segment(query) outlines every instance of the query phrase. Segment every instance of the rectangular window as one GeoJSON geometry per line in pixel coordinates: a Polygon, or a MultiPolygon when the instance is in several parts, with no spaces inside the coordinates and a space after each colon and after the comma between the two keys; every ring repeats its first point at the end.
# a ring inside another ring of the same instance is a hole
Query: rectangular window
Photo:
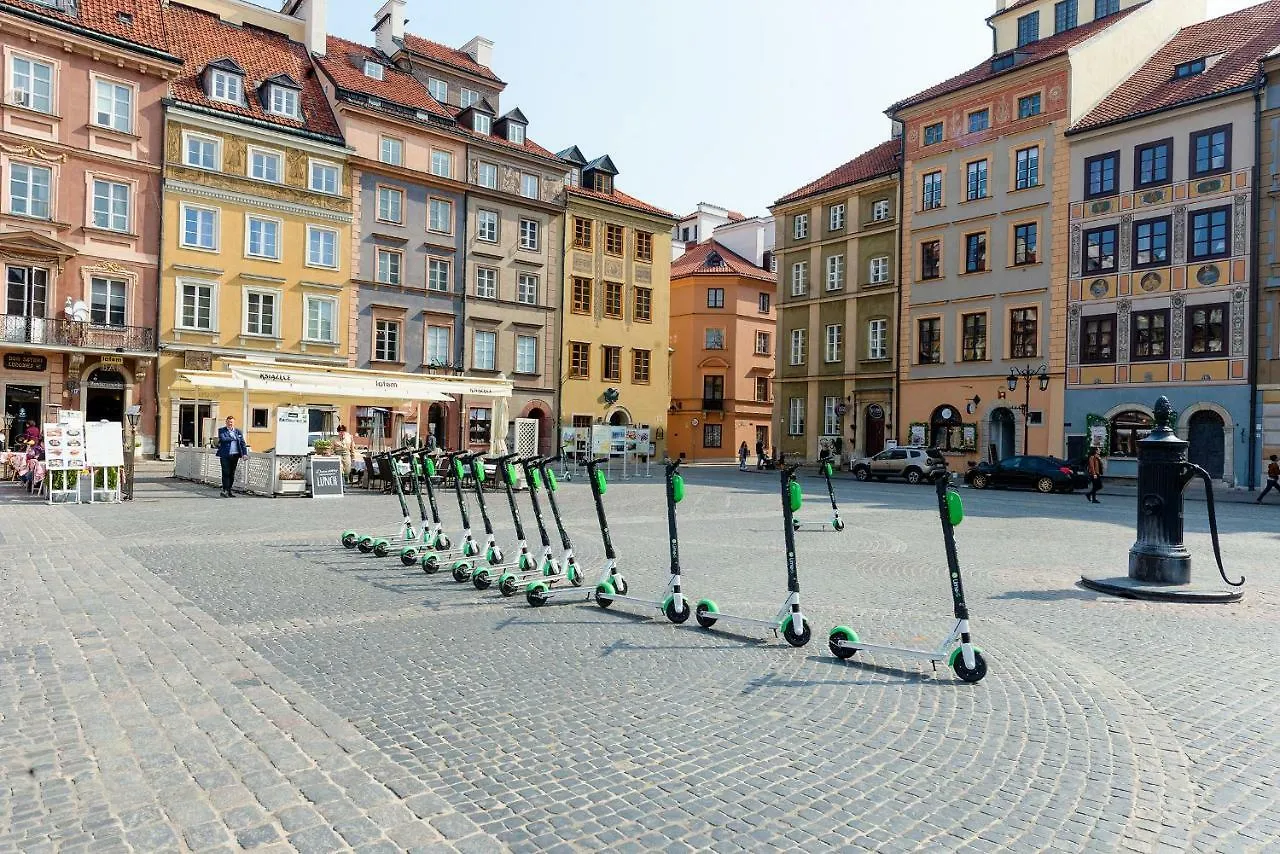
{"type": "Polygon", "coordinates": [[[281,224],[278,220],[249,216],[247,220],[247,238],[246,255],[250,257],[271,260],[279,260],[281,251],[280,234],[281,224]]]}
{"type": "Polygon", "coordinates": [[[988,197],[988,163],[986,159],[967,164],[966,172],[967,176],[967,200],[974,200],[988,197]]]}
{"type": "Polygon", "coordinates": [[[791,294],[793,297],[804,296],[807,291],[807,281],[808,261],[800,261],[793,264],[792,268],[791,285],[791,294]]]}
{"type": "Polygon", "coordinates": [[[1115,14],[1119,11],[1120,5],[1120,0],[1094,0],[1095,11],[1094,18],[1099,19],[1115,14]]]}
{"type": "Polygon", "coordinates": [[[842,324],[830,324],[825,326],[824,335],[824,362],[833,363],[841,361],[842,345],[842,324]]]}
{"type": "Polygon", "coordinates": [[[635,231],[635,260],[647,263],[652,263],[653,239],[652,233],[640,231],[635,231]]]}
{"type": "Polygon", "coordinates": [[[889,219],[891,215],[891,210],[890,201],[886,199],[875,200],[872,209],[872,221],[877,222],[889,219]]]}
{"type": "Polygon", "coordinates": [[[570,378],[589,378],[590,343],[571,342],[571,353],[569,374],[570,378]]]}
{"type": "MultiPolygon", "coordinates": [[[[294,118],[300,118],[299,97],[300,93],[298,90],[277,85],[271,85],[269,89],[269,96],[268,111],[276,115],[294,118]]],[[[380,72],[382,66],[377,66],[380,72]]]]}
{"type": "Polygon", "coordinates": [[[624,229],[621,225],[606,224],[605,229],[605,252],[610,255],[619,256],[623,255],[624,245],[624,229]]]}
{"type": "Polygon", "coordinates": [[[771,309],[771,294],[762,291],[758,296],[758,312],[762,314],[768,314],[771,309]]]}
{"type": "Polygon", "coordinates": [[[53,83],[54,69],[51,64],[20,56],[13,56],[11,70],[12,94],[8,101],[24,107],[44,113],[51,113],[53,109],[53,83]]]}
{"type": "Polygon", "coordinates": [[[214,138],[185,134],[184,158],[183,162],[185,166],[209,170],[220,170],[220,140],[214,138]]]}
{"type": "Polygon", "coordinates": [[[1084,259],[1083,268],[1086,273],[1098,273],[1113,272],[1116,268],[1116,256],[1117,226],[1109,226],[1091,230],[1084,232],[1084,259]]]}
{"type": "Polygon", "coordinates": [[[477,182],[479,186],[491,189],[497,189],[498,184],[497,179],[497,169],[496,165],[488,163],[480,162],[477,168],[477,182]]]}
{"type": "Polygon", "coordinates": [[[1226,125],[1192,133],[1190,142],[1191,154],[1190,174],[1192,178],[1222,173],[1231,170],[1230,146],[1231,142],[1231,125],[1226,125]]]}
{"type": "Polygon", "coordinates": [[[1169,241],[1170,217],[1165,217],[1149,220],[1139,221],[1134,224],[1133,266],[1138,267],[1149,267],[1167,264],[1169,260],[1169,241]]]}
{"type": "Polygon", "coordinates": [[[534,199],[539,198],[540,192],[540,181],[538,175],[529,173],[523,173],[521,177],[521,193],[523,197],[534,199]]]}
{"type": "Polygon", "coordinates": [[[492,299],[497,299],[497,286],[498,272],[496,268],[482,267],[477,267],[475,281],[475,292],[477,297],[492,299]]]}
{"type": "Polygon", "coordinates": [[[703,425],[703,448],[721,448],[722,444],[723,428],[723,424],[713,424],[709,423],[703,425]]]}
{"type": "Polygon", "coordinates": [[[130,186],[127,184],[95,179],[93,183],[93,223],[95,227],[121,232],[127,232],[129,228],[130,214],[130,186]]]}
{"type": "Polygon", "coordinates": [[[724,376],[720,375],[708,375],[703,377],[704,384],[702,396],[704,403],[704,408],[708,408],[705,403],[708,401],[723,401],[724,397],[724,376]]]}
{"type": "Polygon", "coordinates": [[[474,334],[473,351],[473,368],[479,370],[487,370],[491,371],[496,369],[496,332],[476,330],[474,334]]]}
{"type": "Polygon", "coordinates": [[[1015,189],[1020,190],[1039,186],[1039,146],[1034,146],[1016,151],[1015,176],[1015,189]]]}
{"type": "Polygon", "coordinates": [[[601,346],[602,356],[602,379],[609,382],[621,382],[621,348],[617,346],[606,346],[601,346]]]}
{"type": "Polygon", "coordinates": [[[1228,307],[1226,303],[1188,306],[1186,310],[1187,345],[1186,358],[1218,357],[1227,355],[1227,344],[1225,336],[1227,325],[1228,307]]]}
{"type": "Polygon", "coordinates": [[[574,247],[578,249],[589,250],[593,249],[593,221],[589,219],[574,216],[574,247]]]}
{"type": "Polygon", "coordinates": [[[90,298],[90,320],[94,325],[124,326],[126,321],[126,301],[127,285],[125,281],[96,277],[91,278],[90,298]]]}
{"type": "Polygon", "coordinates": [[[250,290],[245,292],[245,335],[274,336],[276,332],[276,321],[277,299],[276,293],[250,290]]]}
{"type": "Polygon", "coordinates": [[[52,172],[50,168],[14,162],[10,164],[9,209],[11,213],[41,219],[51,219],[51,194],[52,172]]]}
{"type": "Polygon", "coordinates": [[[1206,69],[1207,65],[1207,58],[1201,58],[1193,61],[1178,64],[1175,68],[1175,78],[1181,78],[1193,76],[1203,73],[1206,69]]]}
{"type": "Polygon", "coordinates": [[[870,259],[869,264],[869,279],[871,284],[884,284],[889,282],[890,274],[889,256],[878,256],[870,259]]]}
{"type": "Polygon", "coordinates": [[[756,376],[755,381],[755,395],[754,400],[757,402],[769,402],[769,378],[756,376]]]}
{"type": "Polygon", "coordinates": [[[480,100],[480,95],[477,91],[463,87],[460,93],[460,106],[464,109],[474,104],[480,100]]]}
{"type": "Polygon", "coordinates": [[[269,429],[270,415],[270,409],[262,407],[254,407],[251,411],[251,429],[260,430],[265,430],[269,429]]]}
{"type": "Polygon", "coordinates": [[[798,240],[807,238],[808,234],[808,214],[796,214],[793,220],[793,237],[798,240]]]}
{"type": "Polygon", "coordinates": [[[867,359],[880,360],[888,358],[887,326],[888,321],[884,319],[873,319],[868,322],[868,342],[867,359]]]}
{"type": "Polygon", "coordinates": [[[941,320],[937,318],[926,318],[918,321],[917,331],[918,343],[918,364],[941,364],[941,320]]]}
{"type": "Polygon", "coordinates": [[[790,339],[790,364],[796,366],[805,364],[806,356],[806,344],[807,330],[803,328],[799,328],[791,330],[790,339]]]}
{"type": "Polygon", "coordinates": [[[402,280],[402,263],[403,257],[401,251],[379,248],[376,251],[376,281],[383,284],[400,285],[402,280]]]}
{"type": "Polygon", "coordinates": [[[844,262],[845,260],[843,255],[831,255],[826,260],[826,291],[833,291],[843,289],[844,279],[844,262]]]}
{"type": "Polygon", "coordinates": [[[485,242],[494,243],[498,242],[498,212],[480,209],[477,215],[477,239],[485,242]]]}
{"type": "Polygon", "coordinates": [[[579,277],[573,277],[572,312],[580,314],[590,314],[592,309],[593,280],[587,278],[579,277]]]}
{"type": "Polygon", "coordinates": [[[1172,138],[1135,147],[1135,175],[1134,180],[1135,188],[1151,187],[1169,183],[1170,179],[1169,167],[1173,142],[1172,138]]]}
{"type": "Polygon", "coordinates": [[[1020,120],[1032,117],[1041,113],[1041,93],[1035,93],[1030,95],[1020,97],[1018,100],[1018,117],[1020,120]]]}
{"type": "Polygon", "coordinates": [[[725,335],[723,329],[715,328],[708,328],[704,330],[704,350],[725,350],[725,335]]]}
{"type": "Polygon", "coordinates": [[[452,364],[451,328],[443,326],[428,326],[426,340],[426,362],[428,366],[446,366],[452,364]]]}
{"type": "Polygon", "coordinates": [[[1130,359],[1134,361],[1163,360],[1169,357],[1168,344],[1169,308],[1145,311],[1134,311],[1131,316],[1131,348],[1130,359]]]}
{"type": "Polygon", "coordinates": [[[840,416],[839,412],[840,398],[835,396],[825,396],[823,411],[823,436],[840,436],[840,416]]]}
{"type": "Polygon", "coordinates": [[[1039,11],[1022,16],[1017,19],[1017,46],[1021,47],[1039,40],[1039,11]]]}
{"type": "Polygon", "coordinates": [[[640,322],[651,322],[652,318],[652,288],[636,287],[634,294],[634,306],[633,319],[640,322]]]}
{"type": "Polygon", "coordinates": [[[452,233],[452,224],[453,218],[452,213],[453,207],[452,202],[446,200],[431,198],[429,202],[429,230],[438,233],[452,233]]]}
{"type": "Polygon", "coordinates": [[[987,271],[987,235],[983,233],[965,234],[966,259],[965,266],[965,273],[971,273],[987,271]]]}
{"type": "Polygon", "coordinates": [[[332,343],[336,342],[335,329],[336,302],[333,298],[306,296],[305,300],[306,304],[306,323],[305,336],[307,340],[312,341],[332,343]]]}
{"type": "Polygon", "coordinates": [[[1028,223],[1014,226],[1014,249],[1013,264],[1018,265],[1033,264],[1037,262],[1038,232],[1038,223],[1028,223]]]}
{"type": "Polygon", "coordinates": [[[962,345],[961,360],[966,362],[983,361],[987,358],[987,313],[971,313],[961,315],[962,333],[962,345]]]}
{"type": "Polygon", "coordinates": [[[754,351],[756,355],[768,356],[771,352],[771,333],[763,331],[757,331],[755,338],[755,349],[754,351]]]}
{"type": "Polygon", "coordinates": [[[1077,0],[1062,0],[1055,4],[1055,33],[1060,33],[1078,26],[1078,7],[1077,0]]]}
{"type": "Polygon", "coordinates": [[[519,273],[517,280],[517,302],[530,305],[536,305],[538,300],[538,275],[529,273],[519,273]]]}
{"type": "Polygon", "coordinates": [[[846,208],[845,204],[841,203],[832,205],[829,210],[828,219],[828,230],[835,231],[843,229],[845,225],[846,212],[846,208]]]}
{"type": "Polygon", "coordinates": [[[432,257],[428,261],[428,285],[429,289],[440,292],[448,292],[451,288],[451,262],[446,259],[432,257]]]}
{"type": "Polygon", "coordinates": [[[209,94],[213,100],[241,105],[244,103],[243,94],[243,78],[238,74],[214,68],[210,73],[209,94]]]}
{"type": "Polygon", "coordinates": [[[923,132],[923,144],[927,146],[939,143],[943,140],[943,133],[944,127],[942,122],[937,122],[926,126],[923,132]]]}
{"type": "Polygon", "coordinates": [[[623,315],[623,284],[615,282],[604,282],[604,302],[603,311],[605,317],[621,319],[623,315]]]}
{"type": "Polygon", "coordinates": [[[975,133],[987,130],[990,125],[990,112],[986,109],[973,112],[968,115],[968,133],[975,133]]]}
{"type": "Polygon", "coordinates": [[[1022,358],[1035,358],[1038,354],[1038,310],[1034,308],[1020,308],[1011,310],[1010,315],[1010,357],[1015,359],[1022,358]]]}
{"type": "Polygon", "coordinates": [[[1191,242],[1189,256],[1191,260],[1203,260],[1226,257],[1231,254],[1231,240],[1229,228],[1231,206],[1193,211],[1189,216],[1191,242]]]}
{"type": "Polygon", "coordinates": [[[712,308],[724,308],[724,288],[708,288],[707,293],[707,307],[712,308]]]}
{"type": "Polygon", "coordinates": [[[925,210],[940,208],[943,202],[943,194],[942,171],[935,171],[924,175],[922,181],[922,203],[925,210]]]}
{"type": "Polygon", "coordinates": [[[218,213],[216,209],[191,206],[185,204],[181,206],[183,223],[182,247],[216,251],[218,247],[218,213]]]}
{"type": "Polygon", "coordinates": [[[311,161],[309,175],[309,186],[311,191],[333,195],[338,193],[340,188],[340,169],[336,165],[317,161],[311,161]]]}
{"type": "Polygon", "coordinates": [[[788,416],[788,434],[792,436],[799,436],[804,434],[805,424],[805,399],[793,397],[789,399],[788,416]]]}
{"type": "Polygon", "coordinates": [[[251,148],[249,150],[249,176],[255,180],[273,183],[279,183],[281,179],[282,155],[278,152],[251,148]]]}
{"type": "Polygon", "coordinates": [[[179,326],[186,329],[213,331],[213,303],[214,285],[202,283],[181,283],[180,288],[180,309],[179,326]]]}
{"type": "Polygon", "coordinates": [[[473,444],[488,445],[492,439],[492,409],[487,407],[470,407],[468,411],[468,441],[473,444]]]}
{"type": "Polygon", "coordinates": [[[95,82],[95,110],[94,121],[98,126],[107,127],[127,134],[132,131],[133,89],[125,85],[98,78],[95,82]]]}
{"type": "Polygon", "coordinates": [[[537,374],[537,340],[536,336],[516,335],[515,372],[525,374],[537,374]]]}
{"type": "Polygon", "coordinates": [[[636,384],[648,384],[650,380],[651,351],[647,349],[633,349],[632,382],[636,384]]]}
{"type": "Polygon", "coordinates": [[[307,230],[308,259],[307,263],[311,266],[334,269],[338,266],[337,255],[337,249],[338,231],[331,229],[308,225],[307,230]]]}
{"type": "Polygon", "coordinates": [[[477,133],[484,136],[491,136],[492,128],[492,117],[483,113],[477,112],[473,114],[472,123],[472,129],[477,133]]]}
{"type": "Polygon", "coordinates": [[[1119,158],[1119,152],[1111,152],[1086,159],[1084,164],[1086,180],[1085,193],[1086,199],[1110,195],[1116,193],[1119,158]]]}
{"type": "Polygon", "coordinates": [[[1114,363],[1116,357],[1114,345],[1116,314],[1087,316],[1081,319],[1081,362],[1087,364],[1095,364],[1114,363]]]}
{"type": "Polygon", "coordinates": [[[403,140],[393,137],[383,136],[380,140],[379,159],[384,163],[395,166],[403,166],[403,140]]]}
{"type": "Polygon", "coordinates": [[[452,178],[452,155],[449,151],[432,150],[431,157],[431,174],[439,177],[448,178],[452,178]]]}
{"type": "Polygon", "coordinates": [[[429,76],[428,81],[428,89],[433,99],[443,105],[447,103],[449,86],[447,81],[429,76]]]}
{"type": "Polygon", "coordinates": [[[377,187],[377,219],[381,221],[398,224],[402,223],[403,191],[399,189],[384,187],[377,187]]]}
{"type": "Polygon", "coordinates": [[[941,240],[932,240],[921,243],[921,280],[937,279],[941,277],[941,240]]]}

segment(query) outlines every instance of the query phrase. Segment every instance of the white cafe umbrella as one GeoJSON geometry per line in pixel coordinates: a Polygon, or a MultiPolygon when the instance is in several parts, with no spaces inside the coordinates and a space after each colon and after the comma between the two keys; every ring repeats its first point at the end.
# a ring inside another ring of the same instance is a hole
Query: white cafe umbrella
{"type": "Polygon", "coordinates": [[[506,437],[508,430],[508,412],[507,397],[495,397],[492,411],[490,455],[497,456],[507,453],[506,437]]]}

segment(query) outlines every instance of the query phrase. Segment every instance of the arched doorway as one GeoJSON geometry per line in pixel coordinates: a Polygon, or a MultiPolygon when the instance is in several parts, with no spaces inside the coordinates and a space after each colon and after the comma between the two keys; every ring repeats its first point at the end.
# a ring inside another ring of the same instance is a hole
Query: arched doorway
{"type": "Polygon", "coordinates": [[[1191,415],[1188,428],[1189,458],[1191,462],[1202,467],[1215,479],[1223,479],[1225,470],[1225,442],[1226,434],[1224,421],[1218,413],[1211,410],[1200,410],[1191,415]]]}
{"type": "Polygon", "coordinates": [[[1004,406],[992,411],[990,423],[990,444],[994,447],[997,461],[1016,455],[1016,423],[1012,411],[1004,406]]]}
{"type": "Polygon", "coordinates": [[[623,409],[619,409],[614,411],[610,417],[608,423],[612,426],[628,426],[630,423],[629,413],[623,409]]]}
{"type": "MultiPolygon", "coordinates": [[[[436,447],[444,447],[447,418],[445,409],[440,403],[433,403],[428,410],[427,427],[427,435],[435,437],[436,447]]],[[[422,439],[425,441],[426,435],[422,439]]]]}
{"type": "Polygon", "coordinates": [[[865,456],[873,456],[884,449],[885,439],[885,413],[882,404],[871,404],[864,410],[864,432],[865,456]]]}
{"type": "Polygon", "coordinates": [[[959,450],[963,444],[963,438],[961,434],[962,423],[958,410],[952,405],[943,405],[938,407],[932,412],[930,420],[929,446],[941,450],[959,450]]]}
{"type": "Polygon", "coordinates": [[[118,371],[112,368],[98,368],[90,373],[84,385],[85,405],[85,418],[87,422],[108,421],[123,423],[124,417],[126,382],[124,376],[118,371]]]}

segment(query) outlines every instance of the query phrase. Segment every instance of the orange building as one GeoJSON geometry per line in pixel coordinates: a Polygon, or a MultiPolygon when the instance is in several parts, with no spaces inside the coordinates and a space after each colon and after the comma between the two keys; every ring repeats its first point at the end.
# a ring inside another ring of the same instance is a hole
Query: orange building
{"type": "Polygon", "coordinates": [[[693,247],[671,265],[671,337],[672,403],[668,418],[667,440],[670,456],[701,461],[734,459],[741,442],[746,442],[754,460],[756,442],[762,442],[767,454],[775,438],[770,435],[776,323],[775,297],[776,275],[711,239],[693,247]]]}

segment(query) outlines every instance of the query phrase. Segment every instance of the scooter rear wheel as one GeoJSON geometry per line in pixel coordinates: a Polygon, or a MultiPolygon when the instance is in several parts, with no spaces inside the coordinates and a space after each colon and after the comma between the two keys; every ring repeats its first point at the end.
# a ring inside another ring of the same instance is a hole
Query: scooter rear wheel
{"type": "Polygon", "coordinates": [[[976,683],[982,680],[987,673],[987,664],[981,653],[975,649],[974,654],[975,661],[972,670],[965,666],[962,654],[956,655],[953,665],[953,669],[958,678],[967,683],[976,683]]]}
{"type": "Polygon", "coordinates": [[[696,619],[700,626],[705,629],[710,629],[716,624],[717,620],[714,616],[718,611],[714,603],[707,600],[702,601],[704,602],[699,602],[696,608],[696,619]]]}
{"type": "Polygon", "coordinates": [[[499,582],[499,591],[505,597],[513,597],[518,590],[518,581],[516,577],[508,574],[503,576],[499,582]]]}
{"type": "Polygon", "coordinates": [[[782,634],[787,643],[796,648],[804,647],[810,640],[812,636],[811,628],[807,621],[801,618],[801,631],[795,632],[795,622],[794,617],[788,617],[784,622],[782,629],[782,634]]]}
{"type": "Polygon", "coordinates": [[[341,537],[341,543],[345,548],[350,549],[355,548],[359,539],[359,535],[355,532],[349,531],[343,533],[341,537]]]}
{"type": "Polygon", "coordinates": [[[417,552],[415,547],[407,547],[401,550],[400,556],[401,561],[404,566],[412,566],[417,560],[417,552]]]}
{"type": "Polygon", "coordinates": [[[380,540],[374,543],[372,551],[376,557],[381,558],[387,557],[390,551],[390,546],[388,542],[384,540],[380,540]]]}
{"type": "Polygon", "coordinates": [[[433,554],[424,554],[421,559],[421,566],[425,574],[435,574],[439,569],[438,557],[433,554]]]}
{"type": "Polygon", "coordinates": [[[846,660],[856,655],[857,650],[841,646],[840,641],[856,644],[858,640],[857,634],[850,628],[843,626],[838,626],[829,632],[828,641],[829,649],[836,658],[846,660]]]}
{"type": "Polygon", "coordinates": [[[472,575],[471,580],[474,586],[478,590],[486,590],[493,584],[488,570],[482,568],[475,571],[472,575]]]}
{"type": "Polygon", "coordinates": [[[526,597],[528,604],[532,607],[539,607],[546,604],[548,600],[547,596],[548,590],[544,584],[540,583],[535,583],[530,586],[526,592],[526,597]]]}
{"type": "Polygon", "coordinates": [[[599,607],[606,609],[612,605],[614,600],[610,597],[615,594],[615,590],[610,582],[606,581],[597,585],[594,597],[596,602],[599,607]]]}
{"type": "Polygon", "coordinates": [[[363,537],[357,542],[356,546],[359,551],[364,554],[368,554],[373,551],[374,543],[373,539],[369,537],[363,537]]]}
{"type": "Polygon", "coordinates": [[[466,582],[471,576],[471,569],[470,564],[464,561],[459,561],[454,564],[452,568],[452,575],[455,581],[460,584],[466,582]]]}

